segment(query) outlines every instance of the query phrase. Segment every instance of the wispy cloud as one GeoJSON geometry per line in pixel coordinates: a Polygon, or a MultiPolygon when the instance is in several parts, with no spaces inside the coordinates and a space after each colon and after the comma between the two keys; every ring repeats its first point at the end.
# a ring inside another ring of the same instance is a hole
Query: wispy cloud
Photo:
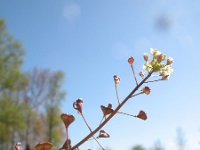
{"type": "Polygon", "coordinates": [[[64,16],[67,20],[67,21],[72,23],[73,22],[77,21],[81,15],[81,9],[79,5],[75,3],[70,3],[72,4],[67,4],[64,9],[64,16]]]}

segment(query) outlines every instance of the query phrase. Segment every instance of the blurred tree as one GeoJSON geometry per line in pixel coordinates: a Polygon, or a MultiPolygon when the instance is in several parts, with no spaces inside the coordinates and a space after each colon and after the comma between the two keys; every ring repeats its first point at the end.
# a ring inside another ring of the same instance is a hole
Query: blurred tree
{"type": "Polygon", "coordinates": [[[47,101],[48,93],[48,86],[49,78],[50,74],[48,70],[40,70],[36,68],[35,68],[29,72],[26,73],[26,75],[28,79],[28,83],[25,91],[24,92],[24,100],[28,109],[26,109],[25,115],[27,127],[25,133],[25,142],[28,147],[32,146],[36,144],[34,141],[40,137],[41,139],[43,134],[44,136],[44,130],[40,123],[44,124],[43,119],[42,120],[39,118],[43,118],[42,115],[39,110],[42,108],[42,103],[43,105],[46,99],[47,101]],[[29,144],[32,143],[32,145],[29,144]]]}
{"type": "Polygon", "coordinates": [[[31,71],[27,73],[28,83],[27,89],[26,89],[25,93],[25,97],[27,105],[30,109],[26,109],[29,111],[26,114],[26,122],[28,127],[26,130],[26,138],[25,136],[26,145],[30,146],[30,142],[32,144],[31,147],[36,144],[38,137],[42,140],[42,139],[49,140],[52,142],[55,142],[55,145],[59,143],[61,137],[62,131],[60,127],[62,123],[60,120],[60,108],[61,102],[64,98],[65,94],[61,89],[61,88],[63,81],[64,76],[63,72],[60,71],[56,72],[52,72],[48,70],[43,70],[35,68],[31,71]]]}
{"type": "Polygon", "coordinates": [[[140,145],[137,145],[133,147],[132,150],[145,150],[145,148],[144,147],[140,145]]]}
{"type": "Polygon", "coordinates": [[[11,94],[11,92],[18,91],[23,88],[26,84],[25,76],[23,74],[20,67],[23,61],[23,57],[24,51],[21,45],[18,41],[14,40],[12,36],[6,31],[6,26],[4,21],[0,19],[0,80],[0,92],[1,94],[6,92],[9,94],[11,94]]]}
{"type": "Polygon", "coordinates": [[[58,144],[61,137],[62,131],[60,127],[61,122],[60,119],[60,106],[63,99],[64,99],[65,93],[61,90],[64,76],[63,72],[60,71],[56,72],[51,72],[48,70],[34,69],[27,73],[25,73],[21,70],[21,66],[23,62],[23,58],[24,50],[20,44],[6,31],[6,26],[4,21],[0,18],[0,150],[7,150],[11,149],[16,141],[16,139],[24,141],[27,148],[28,149],[34,146],[34,145],[42,140],[46,140],[49,139],[56,144],[58,144]]]}
{"type": "Polygon", "coordinates": [[[59,144],[61,144],[60,143],[62,136],[62,128],[61,126],[62,124],[60,120],[60,116],[61,112],[60,107],[61,103],[65,96],[65,92],[61,90],[62,85],[64,76],[63,72],[59,71],[58,72],[52,73],[49,80],[49,85],[48,90],[49,90],[48,94],[48,98],[45,104],[45,108],[47,117],[47,125],[48,123],[47,130],[47,136],[49,141],[56,144],[55,145],[55,146],[59,144]]]}
{"type": "Polygon", "coordinates": [[[181,128],[177,128],[177,144],[178,150],[184,150],[185,148],[186,142],[185,135],[182,129],[181,128]]]}
{"type": "Polygon", "coordinates": [[[159,140],[155,142],[153,147],[152,150],[165,150],[165,149],[161,142],[159,141],[161,140],[159,140]]]}
{"type": "Polygon", "coordinates": [[[14,39],[6,30],[6,26],[4,21],[0,18],[0,144],[4,148],[0,148],[6,150],[11,149],[12,145],[16,141],[14,141],[16,136],[20,136],[22,128],[25,127],[25,123],[22,112],[20,111],[24,104],[21,100],[21,93],[25,88],[27,84],[27,80],[25,76],[21,70],[21,65],[23,61],[23,55],[24,51],[22,47],[19,42],[14,39]]]}

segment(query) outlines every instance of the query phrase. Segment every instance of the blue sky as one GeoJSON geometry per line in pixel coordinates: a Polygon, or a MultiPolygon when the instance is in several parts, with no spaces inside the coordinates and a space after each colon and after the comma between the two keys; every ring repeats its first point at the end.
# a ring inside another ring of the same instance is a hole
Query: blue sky
{"type": "MultiPolygon", "coordinates": [[[[158,139],[167,149],[176,150],[175,144],[176,138],[176,129],[181,127],[184,132],[187,141],[186,145],[190,150],[194,150],[200,147],[199,143],[200,139],[200,123],[199,119],[200,109],[199,79],[200,74],[199,67],[200,45],[200,32],[199,28],[200,24],[200,8],[199,10],[200,1],[196,0],[128,0],[103,0],[99,1],[79,0],[50,0],[36,0],[32,1],[22,0],[0,0],[0,17],[6,20],[8,30],[22,43],[26,51],[23,69],[30,70],[34,67],[44,68],[48,68],[52,70],[62,70],[66,73],[64,87],[67,93],[67,96],[62,108],[63,112],[74,114],[76,118],[76,122],[71,127],[70,135],[74,144],[88,133],[87,129],[84,125],[79,115],[72,108],[72,104],[77,98],[82,97],[84,101],[84,114],[93,129],[99,123],[102,114],[100,110],[99,106],[111,103],[116,106],[114,86],[113,83],[113,75],[118,74],[121,78],[121,83],[119,89],[120,98],[123,99],[130,91],[134,84],[130,68],[127,62],[127,58],[132,55],[135,59],[135,66],[136,72],[140,71],[144,62],[142,57],[144,52],[149,52],[150,48],[157,48],[164,53],[174,58],[174,72],[169,81],[149,84],[153,92],[148,96],[143,95],[136,97],[135,101],[131,101],[122,109],[136,114],[141,108],[148,113],[148,121],[143,121],[122,116],[116,116],[103,128],[111,134],[111,139],[103,140],[100,142],[115,150],[125,150],[136,144],[141,144],[148,148],[152,146],[158,139]]],[[[96,144],[92,142],[88,142],[80,149],[96,148],[96,144]]]]}

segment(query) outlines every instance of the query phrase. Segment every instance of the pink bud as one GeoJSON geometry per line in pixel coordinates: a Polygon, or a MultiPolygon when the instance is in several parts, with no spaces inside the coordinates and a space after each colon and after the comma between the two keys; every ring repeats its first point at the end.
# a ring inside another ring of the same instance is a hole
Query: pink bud
{"type": "Polygon", "coordinates": [[[142,90],[142,92],[148,95],[150,94],[151,90],[150,88],[146,86],[146,88],[145,86],[142,90]]]}

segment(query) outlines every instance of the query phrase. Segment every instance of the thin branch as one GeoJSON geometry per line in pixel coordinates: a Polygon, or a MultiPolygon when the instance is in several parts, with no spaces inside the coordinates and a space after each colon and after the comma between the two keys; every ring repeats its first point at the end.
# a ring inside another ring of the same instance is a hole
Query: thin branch
{"type": "Polygon", "coordinates": [[[131,98],[132,98],[141,94],[143,94],[143,92],[142,92],[135,94],[130,97],[131,98]]]}
{"type": "Polygon", "coordinates": [[[128,113],[122,112],[117,112],[120,114],[129,116],[133,117],[137,117],[138,116],[134,115],[128,113]]]}
{"type": "Polygon", "coordinates": [[[120,103],[118,92],[118,87],[117,89],[118,85],[116,83],[115,86],[116,95],[117,99],[119,105],[120,103]]]}
{"type": "MultiPolygon", "coordinates": [[[[93,132],[86,120],[83,114],[81,114],[82,117],[86,125],[92,134],[92,132],[93,132]]],[[[105,150],[103,147],[95,137],[96,136],[92,135],[93,138],[102,149],[103,150],[105,150]]]]}
{"type": "Polygon", "coordinates": [[[151,75],[152,75],[153,71],[154,70],[150,71],[148,75],[132,90],[129,94],[122,102],[121,104],[120,102],[120,106],[119,104],[114,111],[109,115],[107,119],[106,119],[94,130],[92,130],[94,131],[90,133],[79,142],[70,149],[73,150],[74,150],[85,142],[95,134],[110,120],[120,109],[134,94],[143,84],[151,75]]]}
{"type": "Polygon", "coordinates": [[[106,116],[103,116],[100,122],[100,125],[104,119],[105,118],[106,120],[106,116]]]}
{"type": "Polygon", "coordinates": [[[136,84],[137,86],[138,84],[138,83],[134,69],[133,65],[131,65],[131,67],[134,77],[136,84]]]}

